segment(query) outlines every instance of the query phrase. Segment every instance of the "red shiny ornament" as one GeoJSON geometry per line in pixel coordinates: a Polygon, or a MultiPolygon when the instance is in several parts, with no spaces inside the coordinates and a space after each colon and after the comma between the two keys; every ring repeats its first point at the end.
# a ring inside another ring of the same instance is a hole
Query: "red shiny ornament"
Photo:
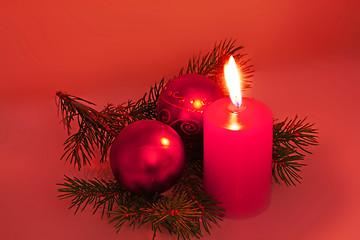
{"type": "Polygon", "coordinates": [[[171,188],[179,179],[184,168],[184,147],[181,139],[177,133],[169,126],[161,122],[153,120],[142,120],[133,123],[124,128],[115,139],[112,145],[110,153],[110,165],[115,178],[127,189],[132,192],[140,194],[148,195],[156,193],[161,193],[171,188]]]}
{"type": "Polygon", "coordinates": [[[165,87],[160,94],[157,104],[157,119],[167,124],[176,130],[181,137],[190,138],[202,138],[203,120],[203,112],[208,105],[214,101],[223,97],[223,93],[219,86],[210,79],[202,75],[196,74],[186,74],[171,80],[165,87]]]}

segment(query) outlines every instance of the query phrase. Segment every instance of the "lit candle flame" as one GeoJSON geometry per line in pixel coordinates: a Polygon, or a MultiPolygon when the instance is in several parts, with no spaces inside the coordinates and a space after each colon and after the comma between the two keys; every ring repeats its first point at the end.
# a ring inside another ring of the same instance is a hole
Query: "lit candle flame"
{"type": "Polygon", "coordinates": [[[242,103],[241,89],[240,82],[240,72],[239,72],[234,59],[232,55],[226,65],[225,63],[224,69],[225,79],[229,90],[230,96],[232,102],[236,107],[240,107],[242,103]]]}

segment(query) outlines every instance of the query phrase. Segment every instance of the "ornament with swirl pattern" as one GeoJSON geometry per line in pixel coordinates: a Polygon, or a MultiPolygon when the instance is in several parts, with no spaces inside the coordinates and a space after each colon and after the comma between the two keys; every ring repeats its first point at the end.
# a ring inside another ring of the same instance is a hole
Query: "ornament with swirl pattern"
{"type": "Polygon", "coordinates": [[[214,101],[223,97],[223,93],[219,86],[210,79],[202,75],[196,74],[187,74],[180,76],[173,79],[167,84],[160,94],[157,104],[157,119],[167,124],[176,130],[179,135],[183,138],[196,138],[194,139],[202,138],[203,128],[203,112],[208,105],[214,101]]]}

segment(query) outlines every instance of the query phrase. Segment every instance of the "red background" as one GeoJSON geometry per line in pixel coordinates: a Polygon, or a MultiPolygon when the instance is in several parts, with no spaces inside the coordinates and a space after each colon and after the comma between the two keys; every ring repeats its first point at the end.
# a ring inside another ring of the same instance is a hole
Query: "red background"
{"type": "MultiPolygon", "coordinates": [[[[56,182],[61,182],[64,174],[76,174],[69,165],[59,160],[63,152],[62,144],[67,136],[59,123],[54,98],[56,90],[62,90],[98,103],[100,108],[108,102],[119,103],[140,97],[155,82],[164,77],[174,76],[193,54],[210,49],[216,41],[232,37],[244,46],[256,69],[253,86],[246,94],[265,102],[273,111],[275,117],[282,119],[287,116],[307,116],[320,130],[320,146],[312,149],[314,154],[306,158],[307,167],[303,171],[304,182],[295,189],[274,185],[271,205],[267,211],[255,218],[239,220],[226,220],[205,239],[354,239],[360,238],[359,221],[360,206],[359,175],[359,149],[360,29],[360,2],[348,0],[338,1],[287,1],[283,0],[267,1],[256,0],[250,1],[159,1],[72,0],[54,1],[36,0],[31,1],[7,0],[0,2],[0,151],[1,155],[0,176],[0,239],[150,239],[151,231],[147,228],[134,231],[125,227],[117,234],[108,222],[87,211],[74,216],[72,210],[67,210],[68,201],[58,201],[56,182]]],[[[173,239],[166,234],[158,239],[173,239]]]]}

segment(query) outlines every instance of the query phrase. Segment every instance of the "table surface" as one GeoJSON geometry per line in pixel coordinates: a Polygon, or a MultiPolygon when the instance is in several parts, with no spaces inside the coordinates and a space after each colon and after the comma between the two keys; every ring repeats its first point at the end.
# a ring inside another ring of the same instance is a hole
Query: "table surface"
{"type": "MultiPolygon", "coordinates": [[[[248,3],[224,1],[236,7],[227,7],[217,2],[200,1],[191,5],[185,1],[182,5],[168,1],[149,4],[146,0],[121,4],[111,0],[87,2],[63,1],[59,3],[36,1],[32,4],[21,1],[0,3],[0,128],[0,150],[1,154],[0,183],[1,194],[0,203],[0,239],[151,239],[151,229],[145,227],[135,231],[125,226],[117,235],[113,226],[97,214],[93,215],[87,210],[74,216],[72,210],[68,210],[69,201],[58,201],[56,184],[62,181],[64,174],[82,176],[93,174],[99,166],[94,166],[79,173],[68,164],[59,160],[63,152],[63,144],[67,135],[60,123],[54,99],[56,90],[62,90],[98,103],[99,109],[108,102],[119,103],[140,97],[156,81],[174,76],[193,54],[210,49],[214,42],[233,37],[246,46],[245,50],[255,66],[252,88],[244,93],[267,104],[279,120],[297,115],[315,123],[320,133],[320,146],[310,148],[313,154],[307,156],[305,161],[308,166],[302,170],[303,183],[294,188],[273,184],[271,205],[264,213],[249,219],[225,219],[218,227],[214,226],[211,236],[205,235],[205,239],[341,239],[360,239],[360,230],[358,226],[360,211],[359,168],[360,104],[359,98],[360,82],[360,34],[358,29],[360,18],[355,11],[360,7],[358,1],[343,1],[339,4],[318,1],[314,3],[307,1],[275,1],[271,4],[259,0],[248,3]]],[[[158,239],[176,239],[164,233],[158,239]]]]}

